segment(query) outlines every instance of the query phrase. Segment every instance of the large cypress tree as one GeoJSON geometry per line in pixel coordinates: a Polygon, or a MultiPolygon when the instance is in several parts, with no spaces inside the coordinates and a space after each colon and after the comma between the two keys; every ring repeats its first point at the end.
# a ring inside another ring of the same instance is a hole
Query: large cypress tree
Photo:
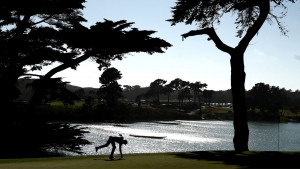
{"type": "MultiPolygon", "coordinates": [[[[24,1],[16,0],[0,0],[0,85],[0,105],[1,109],[0,116],[0,133],[3,137],[0,141],[1,153],[5,153],[10,152],[10,146],[15,144],[22,148],[22,144],[16,142],[22,138],[33,144],[37,141],[38,132],[42,132],[37,125],[42,126],[46,125],[41,121],[33,121],[31,107],[29,112],[14,106],[14,100],[18,95],[16,84],[19,77],[25,75],[29,72],[35,70],[40,70],[45,66],[50,65],[55,62],[61,63],[44,75],[40,76],[40,85],[36,87],[35,93],[31,101],[31,105],[38,104],[47,90],[44,84],[48,83],[54,74],[68,68],[76,68],[81,62],[90,58],[98,63],[100,68],[109,66],[111,60],[118,59],[122,59],[125,54],[132,52],[145,52],[151,54],[156,52],[160,53],[164,52],[162,48],[167,48],[172,45],[162,39],[150,37],[156,31],[142,31],[135,28],[130,28],[133,23],[129,23],[124,20],[115,22],[107,20],[103,22],[99,22],[89,28],[82,25],[85,20],[81,11],[84,7],[85,0],[28,0],[24,1]],[[30,113],[30,118],[21,118],[30,113]]],[[[79,145],[82,138],[81,132],[75,132],[75,135],[67,135],[66,141],[74,136],[79,139],[79,145]]],[[[65,129],[57,125],[54,130],[65,129]]],[[[77,145],[71,145],[73,148],[77,145]]]]}
{"type": "Polygon", "coordinates": [[[258,32],[265,21],[274,19],[282,33],[286,34],[285,27],[280,22],[280,17],[272,12],[271,8],[277,8],[279,7],[286,8],[285,3],[290,2],[295,2],[295,0],[215,0],[178,0],[175,7],[173,7],[173,18],[169,20],[173,25],[182,22],[189,24],[196,23],[200,28],[181,35],[185,38],[198,35],[205,35],[209,36],[209,40],[213,41],[218,49],[229,54],[231,57],[230,61],[231,65],[231,86],[233,99],[234,119],[234,127],[235,131],[233,140],[235,149],[237,152],[246,151],[248,150],[249,131],[247,121],[247,113],[245,95],[245,89],[244,85],[246,77],[246,74],[244,70],[244,54],[251,40],[258,32]],[[236,47],[231,47],[223,43],[215,31],[214,25],[220,24],[220,18],[226,13],[236,13],[237,36],[242,38],[236,47]]]}

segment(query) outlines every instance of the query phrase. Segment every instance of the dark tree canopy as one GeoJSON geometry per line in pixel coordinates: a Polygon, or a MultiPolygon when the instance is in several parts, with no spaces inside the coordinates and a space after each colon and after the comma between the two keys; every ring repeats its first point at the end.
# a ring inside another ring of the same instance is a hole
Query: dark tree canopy
{"type": "MultiPolygon", "coordinates": [[[[0,0],[0,2],[0,79],[1,89],[0,106],[3,110],[0,115],[0,132],[5,136],[10,133],[9,128],[19,127],[21,128],[35,120],[34,118],[28,118],[31,121],[17,122],[13,114],[20,110],[13,109],[14,105],[14,100],[18,95],[18,91],[16,85],[18,78],[27,74],[31,71],[39,70],[57,61],[60,65],[54,68],[44,75],[39,76],[40,80],[36,84],[35,92],[28,107],[30,111],[24,109],[22,113],[28,116],[34,117],[35,107],[49,92],[55,91],[59,86],[61,94],[69,91],[63,90],[65,83],[51,77],[57,73],[68,68],[75,68],[84,60],[91,59],[99,64],[99,69],[110,66],[110,61],[117,59],[122,59],[124,55],[132,52],[163,53],[165,49],[172,45],[159,38],[151,37],[156,31],[141,30],[132,27],[133,23],[123,20],[114,22],[107,20],[98,23],[88,28],[81,24],[86,21],[81,11],[84,7],[85,0],[0,0]]],[[[2,152],[7,152],[11,150],[2,148],[10,147],[10,139],[0,140],[2,152]]],[[[17,131],[12,133],[17,135],[17,131]]]]}
{"type": "Polygon", "coordinates": [[[188,24],[196,23],[200,29],[214,27],[214,24],[220,24],[220,19],[224,14],[229,13],[233,13],[237,15],[235,24],[237,25],[237,36],[242,37],[243,33],[248,31],[253,25],[258,18],[260,13],[260,9],[266,2],[270,1],[274,8],[280,7],[284,9],[280,16],[274,14],[271,9],[268,14],[267,19],[271,24],[273,19],[277,23],[280,30],[285,35],[287,31],[280,21],[280,20],[286,13],[285,9],[286,9],[285,3],[289,1],[294,3],[295,0],[236,0],[212,0],[208,1],[204,0],[181,0],[177,1],[176,5],[173,9],[173,18],[169,20],[174,25],[181,22],[188,24]]]}
{"type": "Polygon", "coordinates": [[[120,71],[115,68],[109,68],[105,70],[100,77],[99,80],[102,85],[99,89],[98,92],[98,98],[100,101],[104,101],[106,103],[110,110],[115,106],[118,101],[118,99],[122,97],[122,90],[121,85],[118,84],[117,80],[121,79],[122,77],[122,75],[120,71]]]}
{"type": "Polygon", "coordinates": [[[164,84],[168,81],[161,79],[156,79],[156,80],[150,83],[150,90],[149,92],[156,96],[157,102],[160,103],[160,94],[162,94],[162,91],[164,87],[164,84]]]}
{"type": "Polygon", "coordinates": [[[105,20],[104,22],[98,22],[94,25],[89,28],[84,27],[80,25],[75,29],[69,29],[71,28],[64,29],[62,34],[66,35],[66,39],[63,39],[71,44],[71,49],[79,49],[85,54],[83,58],[91,58],[96,61],[99,65],[99,69],[109,66],[111,60],[122,59],[124,55],[133,52],[145,52],[149,54],[158,53],[163,53],[162,48],[167,48],[171,46],[169,43],[159,38],[154,38],[150,36],[156,31],[140,30],[136,28],[132,28],[133,22],[127,22],[126,20],[122,20],[114,22],[109,20],[105,20]]]}
{"type": "Polygon", "coordinates": [[[17,71],[26,71],[25,66],[32,66],[33,70],[39,69],[43,66],[48,64],[50,60],[62,61],[66,59],[63,55],[71,56],[73,55],[63,53],[62,51],[66,51],[62,41],[58,37],[59,30],[66,27],[70,28],[77,24],[86,20],[82,17],[82,13],[79,11],[84,7],[82,4],[85,0],[71,0],[61,1],[41,0],[43,1],[35,0],[22,1],[14,0],[4,0],[0,2],[1,9],[0,16],[1,40],[1,45],[5,50],[1,50],[2,59],[1,62],[1,68],[4,69],[15,63],[15,68],[18,68],[17,71]]]}
{"type": "Polygon", "coordinates": [[[182,79],[178,78],[175,79],[170,82],[170,87],[177,91],[182,89],[184,85],[183,86],[184,81],[182,79]]]}
{"type": "Polygon", "coordinates": [[[191,83],[190,82],[190,87],[193,92],[194,98],[194,102],[196,102],[196,98],[198,98],[200,111],[202,111],[201,108],[201,103],[200,98],[202,93],[204,97],[204,93],[203,89],[207,87],[207,84],[206,83],[202,83],[198,81],[197,82],[191,83]]]}
{"type": "Polygon", "coordinates": [[[40,1],[36,0],[21,1],[15,0],[4,0],[0,2],[0,83],[3,85],[1,101],[0,100],[2,106],[8,106],[12,104],[12,100],[18,96],[18,92],[15,86],[15,84],[18,78],[25,73],[31,70],[39,70],[44,66],[46,66],[56,61],[64,63],[68,62],[78,55],[78,51],[74,50],[68,51],[68,47],[62,40],[60,32],[63,28],[71,28],[83,21],[85,21],[80,11],[83,7],[84,0],[68,0],[64,1],[60,0],[55,1],[49,0],[44,0],[40,1]]]}
{"type": "Polygon", "coordinates": [[[104,85],[108,85],[112,83],[117,81],[118,80],[122,78],[122,75],[120,71],[115,68],[109,68],[104,71],[99,79],[100,83],[104,85]]]}
{"type": "Polygon", "coordinates": [[[181,100],[183,103],[183,101],[185,93],[186,95],[187,90],[189,90],[189,82],[187,81],[185,81],[179,78],[177,78],[173,80],[169,83],[169,87],[175,91],[177,91],[178,96],[178,100],[179,104],[181,100]]]}
{"type": "MultiPolygon", "coordinates": [[[[171,46],[169,43],[159,38],[150,37],[155,31],[138,30],[137,28],[132,28],[133,23],[129,23],[124,20],[114,22],[107,20],[103,22],[99,22],[89,28],[85,27],[81,23],[86,21],[82,16],[81,10],[84,8],[83,4],[85,0],[30,0],[26,1],[8,0],[0,1],[0,44],[1,48],[0,53],[0,80],[6,83],[6,88],[10,88],[9,91],[13,91],[17,78],[25,74],[29,71],[42,69],[42,68],[55,62],[62,64],[52,69],[41,78],[48,79],[58,72],[70,68],[74,69],[83,61],[91,58],[99,64],[99,68],[108,67],[111,60],[120,59],[126,54],[132,52],[145,52],[150,54],[157,53],[164,53],[163,48],[167,48],[171,46]]],[[[11,97],[10,101],[17,96],[17,91],[16,94],[3,94],[7,97],[11,97]]]]}
{"type": "Polygon", "coordinates": [[[252,89],[247,92],[248,96],[248,106],[252,108],[259,108],[261,113],[264,113],[265,110],[268,110],[270,114],[271,113],[278,113],[278,112],[280,108],[282,109],[284,105],[288,105],[287,104],[288,99],[287,98],[285,89],[279,89],[281,88],[275,86],[271,86],[268,84],[261,83],[257,83],[252,88],[252,89]]]}
{"type": "MultiPolygon", "coordinates": [[[[124,56],[126,54],[133,52],[145,52],[150,54],[157,53],[163,53],[162,48],[167,48],[171,46],[168,42],[158,38],[152,38],[151,36],[155,31],[138,30],[137,28],[133,28],[129,29],[133,23],[128,23],[127,21],[123,20],[115,22],[107,20],[103,22],[98,22],[94,25],[89,28],[77,24],[74,28],[63,28],[59,33],[62,41],[68,44],[68,49],[71,51],[75,51],[75,56],[67,62],[65,62],[51,70],[42,78],[51,78],[55,74],[70,67],[75,69],[81,62],[90,58],[95,61],[99,64],[100,71],[102,68],[109,67],[111,61],[117,59],[121,60],[124,56]]],[[[30,103],[35,103],[39,99],[36,93],[30,103]]],[[[72,55],[71,53],[68,54],[72,55]]]]}
{"type": "Polygon", "coordinates": [[[202,83],[198,81],[193,83],[192,84],[191,82],[190,87],[193,91],[195,95],[200,95],[200,94],[203,90],[203,89],[207,87],[207,84],[206,83],[202,83]]]}

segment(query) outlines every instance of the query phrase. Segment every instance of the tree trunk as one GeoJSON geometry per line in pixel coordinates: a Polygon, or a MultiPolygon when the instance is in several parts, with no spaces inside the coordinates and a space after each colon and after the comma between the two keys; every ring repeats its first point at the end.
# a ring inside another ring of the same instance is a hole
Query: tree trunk
{"type": "Polygon", "coordinates": [[[178,107],[180,107],[180,92],[181,91],[177,90],[178,96],[178,107]]]}
{"type": "Polygon", "coordinates": [[[201,100],[200,94],[199,93],[198,98],[199,104],[200,114],[202,114],[201,100]]]}
{"type": "Polygon", "coordinates": [[[158,91],[157,98],[159,105],[160,103],[160,91],[158,91]]]}
{"type": "Polygon", "coordinates": [[[248,151],[248,146],[249,132],[247,120],[247,112],[245,96],[245,86],[244,88],[245,79],[246,75],[244,71],[244,59],[243,52],[236,52],[233,54],[231,54],[231,84],[233,101],[234,119],[233,123],[235,132],[234,131],[234,136],[233,141],[236,153],[237,152],[248,151]]]}
{"type": "MultiPolygon", "coordinates": [[[[18,95],[18,89],[16,88],[17,78],[17,77],[12,75],[8,77],[8,76],[5,75],[0,78],[1,88],[0,107],[1,105],[0,121],[0,125],[10,122],[10,121],[12,117],[14,106],[13,104],[18,95]]],[[[3,127],[2,125],[1,127],[3,127]]]]}

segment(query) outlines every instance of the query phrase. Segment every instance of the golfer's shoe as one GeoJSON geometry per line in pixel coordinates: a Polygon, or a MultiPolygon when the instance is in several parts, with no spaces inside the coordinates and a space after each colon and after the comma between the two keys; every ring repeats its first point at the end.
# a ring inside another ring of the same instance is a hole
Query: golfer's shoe
{"type": "Polygon", "coordinates": [[[110,160],[114,160],[115,159],[114,156],[110,156],[109,158],[110,160]]]}

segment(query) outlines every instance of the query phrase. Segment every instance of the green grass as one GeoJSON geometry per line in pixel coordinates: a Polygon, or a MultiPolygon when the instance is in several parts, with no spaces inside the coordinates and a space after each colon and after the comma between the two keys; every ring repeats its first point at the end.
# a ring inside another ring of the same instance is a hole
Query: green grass
{"type": "Polygon", "coordinates": [[[124,169],[175,169],[179,168],[183,169],[204,168],[226,168],[230,169],[235,168],[300,168],[299,158],[300,160],[300,153],[284,152],[248,152],[240,154],[236,154],[231,151],[210,151],[204,152],[175,153],[153,154],[141,154],[125,155],[126,160],[121,160],[109,161],[107,156],[90,156],[68,157],[42,158],[14,159],[0,159],[0,168],[7,169],[102,169],[115,169],[119,168],[124,169]]]}
{"type": "MultiPolygon", "coordinates": [[[[54,101],[49,104],[52,106],[64,106],[63,102],[59,101],[54,101]]],[[[74,105],[67,105],[70,107],[79,107],[83,106],[84,102],[74,102],[74,105]]]]}

